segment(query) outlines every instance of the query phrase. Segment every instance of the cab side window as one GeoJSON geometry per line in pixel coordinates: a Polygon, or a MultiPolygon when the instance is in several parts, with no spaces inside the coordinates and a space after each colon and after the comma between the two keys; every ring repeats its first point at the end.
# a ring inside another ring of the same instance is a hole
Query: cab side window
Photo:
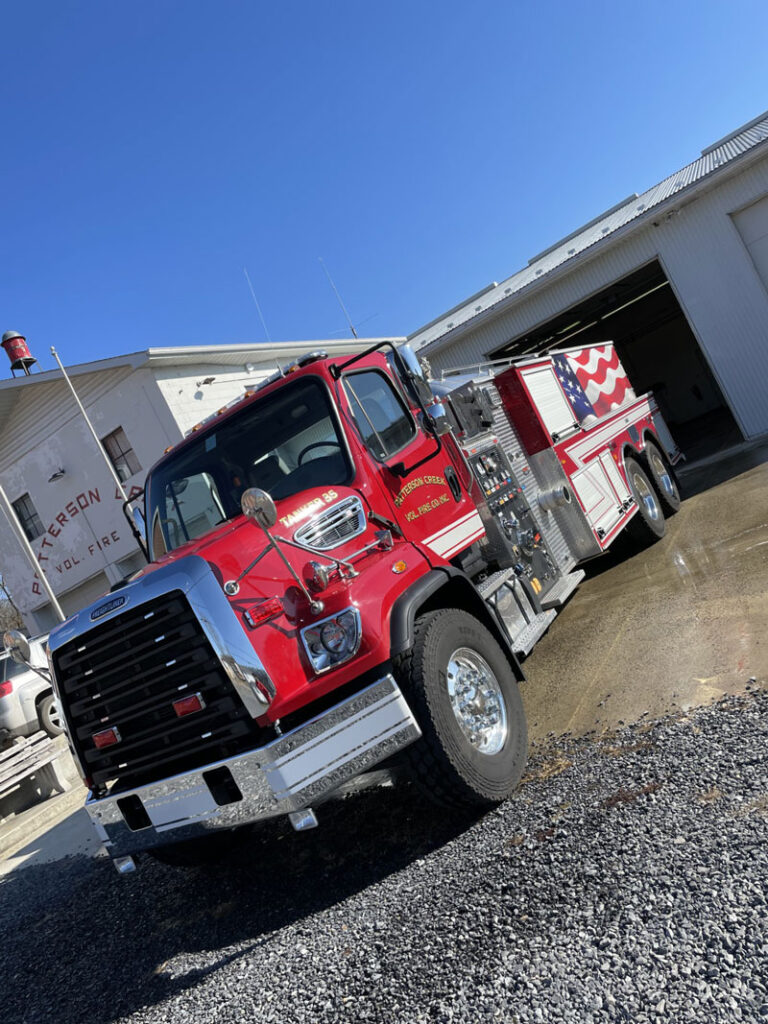
{"type": "Polygon", "coordinates": [[[343,384],[357,428],[364,442],[377,460],[385,460],[405,447],[416,435],[415,425],[406,407],[390,382],[384,374],[374,370],[365,370],[344,375],[343,384]]]}

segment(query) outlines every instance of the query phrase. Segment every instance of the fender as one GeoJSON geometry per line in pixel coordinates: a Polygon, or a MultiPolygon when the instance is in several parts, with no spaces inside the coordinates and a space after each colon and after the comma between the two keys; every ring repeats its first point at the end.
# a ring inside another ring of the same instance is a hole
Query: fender
{"type": "Polygon", "coordinates": [[[644,446],[645,438],[643,434],[643,447],[637,448],[628,442],[624,442],[621,447],[620,460],[621,470],[626,481],[627,476],[625,462],[626,457],[629,456],[642,464],[645,462],[645,450],[644,446]]]}
{"type": "Polygon", "coordinates": [[[510,647],[508,641],[467,575],[454,567],[447,565],[432,570],[413,584],[398,597],[393,605],[390,617],[391,653],[393,658],[412,647],[414,640],[414,626],[417,615],[423,611],[459,607],[470,613],[487,627],[503,650],[517,681],[524,681],[526,677],[519,660],[510,647]]]}
{"type": "Polygon", "coordinates": [[[681,490],[680,479],[676,471],[676,465],[670,461],[669,453],[659,437],[652,428],[646,427],[641,438],[643,445],[642,449],[638,454],[642,462],[645,469],[650,473],[650,468],[647,450],[647,442],[651,441],[661,454],[666,463],[667,468],[679,491],[681,490]]]}

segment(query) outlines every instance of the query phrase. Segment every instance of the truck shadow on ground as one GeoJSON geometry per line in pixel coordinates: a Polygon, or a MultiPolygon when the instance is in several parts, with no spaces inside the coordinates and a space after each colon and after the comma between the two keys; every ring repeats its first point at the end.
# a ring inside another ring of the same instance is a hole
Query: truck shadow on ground
{"type": "Polygon", "coordinates": [[[368,793],[322,808],[320,828],[298,835],[281,823],[254,830],[227,858],[204,868],[170,868],[147,859],[135,875],[119,878],[109,862],[78,857],[18,870],[0,883],[0,926],[7,969],[16,982],[4,992],[4,1021],[108,1022],[152,1006],[198,985],[230,962],[256,955],[273,933],[347,899],[456,838],[479,817],[433,807],[407,785],[400,784],[391,789],[368,793]]]}

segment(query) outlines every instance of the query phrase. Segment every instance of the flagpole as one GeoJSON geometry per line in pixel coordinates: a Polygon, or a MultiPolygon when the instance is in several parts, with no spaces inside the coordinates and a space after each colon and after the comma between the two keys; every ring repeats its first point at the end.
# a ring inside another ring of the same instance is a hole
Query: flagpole
{"type": "Polygon", "coordinates": [[[41,583],[60,622],[65,621],[66,617],[56,597],[43,569],[40,565],[28,539],[20,525],[3,487],[0,484],[0,503],[19,542],[41,583]]]}
{"type": "Polygon", "coordinates": [[[63,365],[55,348],[52,345],[50,350],[58,365],[68,385],[81,414],[111,475],[115,482],[119,491],[123,497],[124,501],[128,501],[128,496],[123,487],[122,483],[97,434],[87,414],[63,365]]]}

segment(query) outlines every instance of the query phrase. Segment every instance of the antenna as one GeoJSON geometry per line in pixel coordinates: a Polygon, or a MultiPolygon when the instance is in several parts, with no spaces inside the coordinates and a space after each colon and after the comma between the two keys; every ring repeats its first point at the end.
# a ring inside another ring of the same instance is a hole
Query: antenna
{"type": "Polygon", "coordinates": [[[337,299],[347,321],[351,332],[354,338],[357,339],[358,335],[345,306],[329,272],[326,267],[322,257],[317,257],[320,263],[337,299]]]}
{"type": "Polygon", "coordinates": [[[271,338],[269,333],[249,275],[246,267],[244,265],[243,270],[246,279],[264,331],[267,341],[271,344],[271,338]]]}

